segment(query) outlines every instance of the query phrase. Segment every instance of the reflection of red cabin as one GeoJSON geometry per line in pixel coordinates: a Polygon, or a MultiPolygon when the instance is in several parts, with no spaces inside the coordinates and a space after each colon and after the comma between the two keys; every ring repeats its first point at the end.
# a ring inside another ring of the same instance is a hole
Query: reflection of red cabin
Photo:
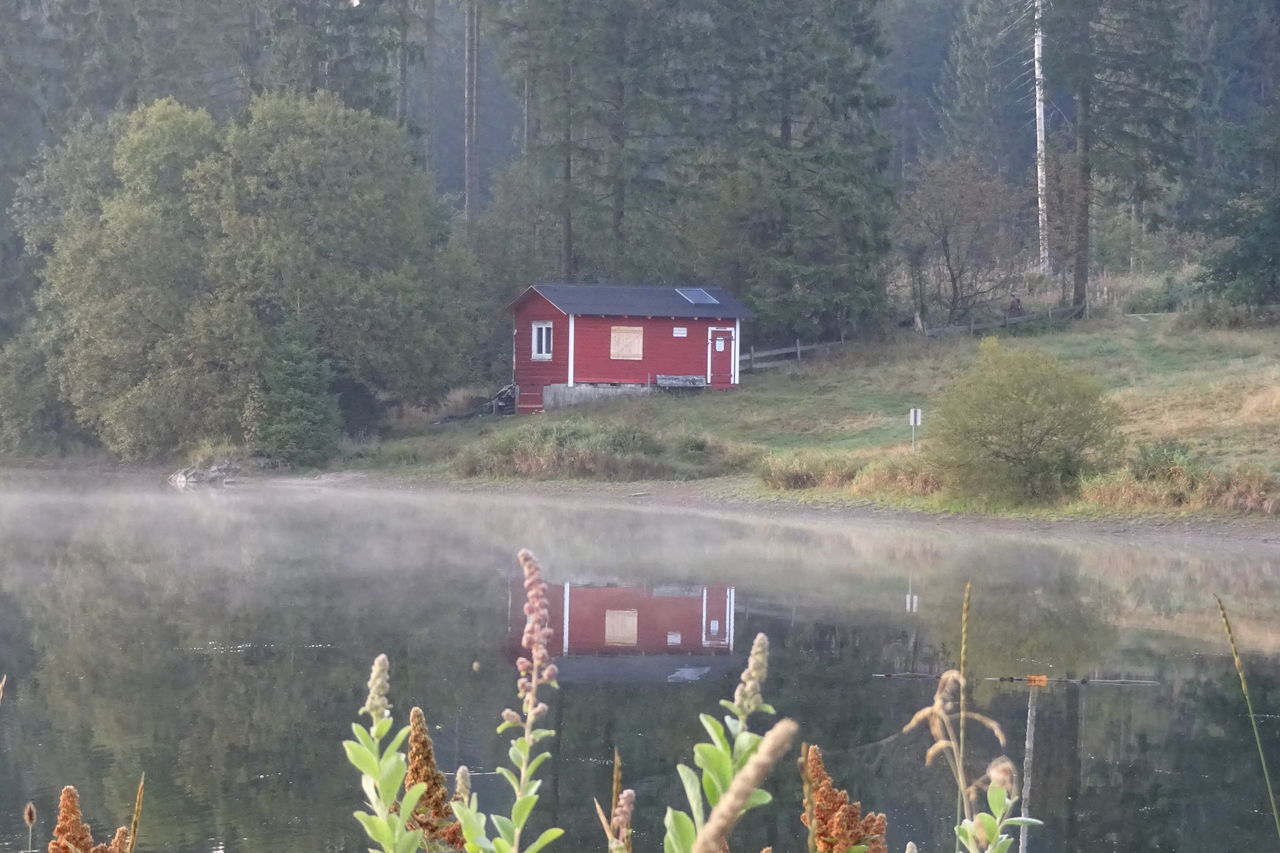
{"type": "MultiPolygon", "coordinates": [[[[706,654],[733,651],[735,588],[722,586],[694,587],[642,587],[565,584],[551,584],[548,593],[554,635],[549,647],[554,655],[601,654],[706,654]]],[[[517,585],[513,590],[512,631],[517,639],[523,629],[523,588],[517,585]]]]}
{"type": "Polygon", "coordinates": [[[718,288],[540,284],[530,287],[510,305],[514,316],[513,382],[518,388],[518,412],[535,412],[553,404],[552,395],[566,403],[589,398],[591,386],[640,390],[653,386],[730,388],[738,385],[740,322],[752,316],[743,305],[718,288]]]}

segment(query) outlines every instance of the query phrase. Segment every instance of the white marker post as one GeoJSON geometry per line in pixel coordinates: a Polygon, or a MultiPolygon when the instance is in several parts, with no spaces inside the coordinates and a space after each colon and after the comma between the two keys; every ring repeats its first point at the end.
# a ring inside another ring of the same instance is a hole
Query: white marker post
{"type": "Polygon", "coordinates": [[[909,424],[912,429],[912,447],[914,452],[916,449],[916,429],[921,426],[922,418],[922,410],[919,408],[911,408],[909,414],[909,424]]]}

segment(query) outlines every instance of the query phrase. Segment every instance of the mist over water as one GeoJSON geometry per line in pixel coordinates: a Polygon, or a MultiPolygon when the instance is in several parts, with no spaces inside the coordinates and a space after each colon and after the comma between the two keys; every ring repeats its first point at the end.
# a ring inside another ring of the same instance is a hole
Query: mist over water
{"type": "MultiPolygon", "coordinates": [[[[1251,735],[1210,593],[1224,595],[1242,640],[1268,751],[1280,762],[1280,551],[1266,545],[1222,550],[1031,538],[907,524],[821,526],[551,501],[512,494],[490,496],[265,485],[182,494],[137,478],[0,475],[0,670],[10,676],[0,714],[0,849],[23,850],[22,804],[33,798],[41,815],[37,838],[49,839],[61,785],[75,784],[98,838],[127,820],[140,772],[148,774],[140,852],[366,850],[351,813],[361,802],[358,779],[339,748],[363,700],[369,664],[380,651],[391,657],[393,715],[402,723],[415,703],[427,712],[441,767],[471,766],[483,806],[504,795],[492,772],[506,750],[494,731],[500,709],[513,703],[514,553],[527,546],[539,556],[558,596],[567,583],[576,609],[561,692],[549,695],[557,736],[538,811],[569,831],[560,851],[601,849],[591,797],[608,798],[611,749],[621,750],[626,784],[638,791],[636,851],[661,851],[661,813],[684,800],[674,768],[703,736],[696,718],[730,693],[755,632],[769,633],[773,651],[765,698],[801,724],[803,739],[823,745],[830,773],[868,808],[889,813],[890,850],[949,851],[954,796],[942,767],[923,767],[927,735],[897,733],[934,692],[932,676],[956,662],[963,583],[974,581],[970,658],[974,707],[997,719],[1010,737],[1006,750],[975,728],[967,744],[975,769],[1003,752],[1022,763],[1028,691],[1024,683],[983,680],[1039,674],[1062,679],[1038,694],[1032,810],[1048,824],[1033,835],[1033,851],[1263,849],[1275,843],[1251,735]],[[668,625],[650,639],[645,620],[675,619],[703,599],[723,602],[714,632],[735,634],[727,651],[668,625]],[[633,637],[623,619],[605,656],[583,638],[618,611],[640,613],[633,637]]],[[[800,851],[798,780],[786,766],[770,782],[779,804],[751,813],[735,836],[734,850],[800,851]]]]}

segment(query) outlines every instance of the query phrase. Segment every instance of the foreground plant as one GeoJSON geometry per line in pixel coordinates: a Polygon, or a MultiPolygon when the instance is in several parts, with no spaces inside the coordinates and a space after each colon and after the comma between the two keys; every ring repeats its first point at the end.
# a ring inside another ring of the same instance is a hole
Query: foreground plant
{"type": "Polygon", "coordinates": [[[522,644],[530,656],[518,658],[517,694],[521,701],[521,710],[505,709],[497,732],[516,730],[520,733],[512,739],[508,755],[512,768],[500,767],[496,770],[512,788],[514,800],[508,815],[480,812],[476,795],[471,794],[461,801],[454,800],[452,807],[460,825],[468,853],[536,853],[564,833],[560,828],[547,829],[528,845],[523,844],[524,830],[538,798],[539,781],[534,775],[551,753],[537,751],[538,745],[555,734],[553,730],[539,727],[537,723],[548,715],[548,706],[539,699],[538,689],[543,686],[556,687],[557,668],[551,662],[548,645],[551,635],[546,583],[542,580],[541,567],[531,552],[522,549],[518,556],[524,576],[526,624],[522,644]],[[496,835],[490,836],[490,825],[496,835]]]}
{"type": "MultiPolygon", "coordinates": [[[[64,786],[60,796],[57,823],[53,832],[53,837],[48,846],[48,853],[129,853],[132,849],[128,827],[119,827],[109,844],[94,844],[90,827],[83,819],[77,789],[72,786],[64,786]]],[[[34,807],[29,807],[30,819],[29,829],[35,818],[34,807]]]]}
{"type": "Polygon", "coordinates": [[[1233,631],[1224,605],[1220,597],[1215,594],[1221,620],[1229,643],[1234,665],[1236,669],[1258,752],[1270,807],[1278,837],[1280,837],[1280,814],[1262,742],[1242,660],[1239,654],[1233,631]]]}
{"type": "MultiPolygon", "coordinates": [[[[977,811],[972,818],[968,818],[954,829],[958,839],[968,853],[1006,853],[1014,841],[1013,837],[1004,833],[1005,827],[1040,826],[1041,822],[1031,818],[1011,816],[1017,797],[1009,795],[1009,791],[1003,784],[991,784],[986,791],[989,812],[977,811]]],[[[1008,770],[1013,771],[1010,763],[1008,770]]]]}
{"type": "Polygon", "coordinates": [[[746,670],[742,674],[733,699],[720,702],[729,712],[722,723],[710,715],[703,714],[698,718],[712,740],[694,746],[695,763],[702,774],[680,763],[677,767],[690,808],[689,812],[668,808],[665,818],[664,853],[690,853],[705,848],[719,853],[720,848],[707,838],[720,840],[745,812],[771,802],[771,794],[758,788],[761,781],[789,746],[797,728],[793,722],[784,719],[763,737],[748,730],[748,718],[755,713],[775,714],[774,708],[763,701],[762,686],[767,677],[769,644],[767,636],[759,633],[753,643],[746,670]],[[762,745],[771,734],[769,749],[762,751],[762,745]],[[706,804],[712,808],[707,816],[706,804]]]}
{"type": "Polygon", "coordinates": [[[834,788],[834,782],[825,767],[820,749],[813,744],[802,750],[800,766],[804,789],[804,810],[800,820],[808,828],[807,843],[808,853],[887,853],[886,837],[886,815],[870,812],[863,817],[860,802],[850,802],[848,792],[834,788]]]}
{"type": "Polygon", "coordinates": [[[392,724],[388,699],[390,664],[384,653],[375,659],[368,684],[369,694],[360,712],[370,717],[368,728],[353,722],[352,729],[357,740],[343,742],[348,760],[362,773],[361,783],[367,798],[368,812],[358,811],[353,814],[383,853],[412,853],[420,848],[423,836],[422,830],[408,827],[404,815],[413,815],[427,787],[425,782],[414,784],[399,797],[408,769],[405,757],[399,750],[411,731],[408,726],[401,729],[384,748],[382,742],[391,730],[392,724]]]}

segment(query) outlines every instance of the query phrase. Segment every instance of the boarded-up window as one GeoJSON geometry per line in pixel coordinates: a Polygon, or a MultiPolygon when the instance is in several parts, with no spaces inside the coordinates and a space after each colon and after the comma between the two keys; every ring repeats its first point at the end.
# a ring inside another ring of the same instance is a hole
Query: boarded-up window
{"type": "Polygon", "coordinates": [[[643,360],[643,327],[625,326],[612,326],[611,331],[611,359],[620,360],[643,360]]]}
{"type": "Polygon", "coordinates": [[[605,614],[605,641],[607,645],[636,645],[638,641],[638,622],[636,610],[607,610],[605,614]]]}

